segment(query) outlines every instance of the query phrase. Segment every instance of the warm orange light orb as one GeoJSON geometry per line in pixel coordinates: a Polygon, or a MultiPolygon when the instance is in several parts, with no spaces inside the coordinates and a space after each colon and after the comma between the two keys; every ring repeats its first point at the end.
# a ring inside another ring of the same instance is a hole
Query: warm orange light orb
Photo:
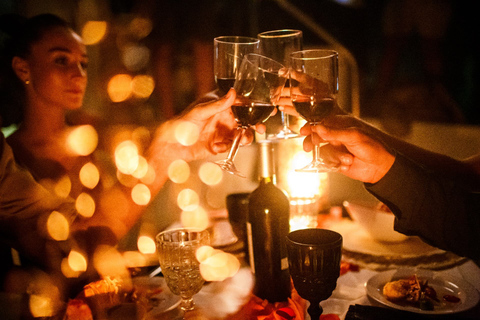
{"type": "Polygon", "coordinates": [[[140,252],[144,254],[154,254],[156,251],[156,247],[155,242],[151,237],[145,236],[140,236],[137,241],[137,246],[140,252]]]}
{"type": "Polygon", "coordinates": [[[108,89],[107,87],[108,94],[112,102],[121,102],[126,100],[131,97],[132,91],[132,77],[127,74],[117,74],[110,79],[108,83],[108,89]]]}
{"type": "Polygon", "coordinates": [[[198,141],[200,133],[198,126],[193,123],[185,121],[181,121],[176,125],[175,130],[175,137],[177,141],[181,144],[185,146],[190,146],[194,144],[198,141]]]}
{"type": "Polygon", "coordinates": [[[138,205],[147,205],[150,201],[151,197],[151,193],[149,189],[146,185],[142,184],[138,184],[133,187],[133,188],[131,192],[131,196],[133,201],[138,205]]]}
{"type": "Polygon", "coordinates": [[[98,142],[98,135],[95,129],[90,125],[83,125],[75,128],[70,132],[67,138],[67,146],[71,152],[77,155],[82,156],[86,156],[92,153],[96,149],[98,142]]]}
{"type": "Polygon", "coordinates": [[[203,208],[198,206],[195,210],[189,211],[183,211],[181,214],[180,220],[182,225],[186,228],[191,228],[203,230],[207,228],[209,225],[209,218],[207,213],[203,208]]]}
{"type": "Polygon", "coordinates": [[[211,186],[219,184],[222,180],[223,176],[223,172],[221,168],[217,165],[213,163],[209,162],[207,162],[202,164],[199,170],[199,176],[202,182],[206,184],[207,185],[211,186]]]}
{"type": "Polygon", "coordinates": [[[85,193],[81,193],[77,198],[75,202],[75,207],[78,213],[84,217],[89,218],[93,216],[96,207],[94,199],[89,194],[85,193]]]}
{"type": "Polygon", "coordinates": [[[98,168],[92,162],[88,162],[81,168],[79,174],[79,178],[82,184],[86,187],[90,189],[92,189],[96,187],[100,179],[100,174],[98,168]]]}
{"type": "Polygon", "coordinates": [[[85,45],[91,45],[95,44],[99,42],[103,39],[106,34],[107,30],[107,22],[103,21],[88,21],[83,27],[81,33],[82,38],[85,45]]]}
{"type": "Polygon", "coordinates": [[[115,151],[115,162],[118,170],[125,174],[132,174],[138,168],[139,162],[139,155],[137,146],[132,141],[129,140],[121,142],[116,148],[115,151]]]}
{"type": "Polygon", "coordinates": [[[185,161],[181,159],[177,159],[170,164],[168,168],[168,175],[171,181],[175,182],[176,183],[183,183],[187,181],[190,175],[190,169],[189,164],[185,161]]]}
{"type": "Polygon", "coordinates": [[[190,211],[194,210],[199,206],[199,202],[200,202],[198,194],[194,190],[186,188],[180,191],[177,197],[177,204],[182,210],[186,211],[190,211]]]}
{"type": "Polygon", "coordinates": [[[53,211],[49,216],[47,220],[47,229],[48,233],[54,240],[61,241],[67,240],[69,233],[69,225],[68,221],[63,214],[57,211],[53,211]]]}

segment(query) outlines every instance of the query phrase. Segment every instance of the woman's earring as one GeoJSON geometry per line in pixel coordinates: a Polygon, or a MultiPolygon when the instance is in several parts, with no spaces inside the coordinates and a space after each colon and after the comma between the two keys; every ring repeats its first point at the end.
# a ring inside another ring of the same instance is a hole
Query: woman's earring
{"type": "Polygon", "coordinates": [[[25,80],[25,84],[27,85],[30,84],[30,80],[26,79],[28,80],[25,80]]]}

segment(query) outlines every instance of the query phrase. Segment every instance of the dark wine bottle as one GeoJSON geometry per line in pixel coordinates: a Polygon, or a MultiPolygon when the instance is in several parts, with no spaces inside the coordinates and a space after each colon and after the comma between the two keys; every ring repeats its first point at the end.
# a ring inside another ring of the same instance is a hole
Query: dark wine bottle
{"type": "Polygon", "coordinates": [[[250,265],[255,276],[254,294],[263,299],[273,302],[286,301],[290,297],[291,287],[286,248],[286,237],[289,232],[289,201],[287,195],[274,184],[275,180],[272,142],[260,142],[260,186],[251,193],[249,198],[247,228],[250,265]]]}

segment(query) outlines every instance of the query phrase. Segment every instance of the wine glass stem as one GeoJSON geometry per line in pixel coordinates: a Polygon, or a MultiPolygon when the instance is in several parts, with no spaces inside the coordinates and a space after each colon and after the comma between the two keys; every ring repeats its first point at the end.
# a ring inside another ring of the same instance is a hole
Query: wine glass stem
{"type": "Polygon", "coordinates": [[[323,311],[323,309],[320,305],[320,302],[318,301],[314,301],[316,302],[310,302],[310,304],[307,310],[307,311],[310,316],[311,320],[319,320],[321,315],[323,311]]]}
{"type": "Polygon", "coordinates": [[[237,132],[233,142],[230,150],[227,157],[227,161],[232,162],[233,162],[234,159],[238,151],[238,149],[240,145],[241,138],[242,138],[246,129],[247,128],[242,127],[238,127],[237,130],[239,132],[237,132]]]}
{"type": "Polygon", "coordinates": [[[289,120],[287,115],[282,111],[280,112],[281,116],[281,121],[283,125],[283,128],[288,128],[289,126],[289,120]]]}
{"type": "Polygon", "coordinates": [[[180,308],[185,311],[190,311],[194,309],[195,305],[193,299],[193,297],[188,298],[184,298],[182,297],[180,308]]]}

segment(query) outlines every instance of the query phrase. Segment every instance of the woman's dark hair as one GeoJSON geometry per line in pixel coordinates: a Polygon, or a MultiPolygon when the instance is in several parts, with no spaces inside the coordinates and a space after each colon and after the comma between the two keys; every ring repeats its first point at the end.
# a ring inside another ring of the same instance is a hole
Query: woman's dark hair
{"type": "Polygon", "coordinates": [[[30,55],[31,46],[42,38],[44,34],[54,28],[58,27],[71,28],[69,24],[64,20],[53,14],[41,14],[27,19],[18,15],[12,14],[9,14],[0,16],[0,112],[0,123],[2,127],[8,126],[12,124],[19,124],[23,119],[23,109],[26,102],[26,93],[23,85],[16,75],[11,66],[12,60],[15,56],[26,59],[30,55]]]}

